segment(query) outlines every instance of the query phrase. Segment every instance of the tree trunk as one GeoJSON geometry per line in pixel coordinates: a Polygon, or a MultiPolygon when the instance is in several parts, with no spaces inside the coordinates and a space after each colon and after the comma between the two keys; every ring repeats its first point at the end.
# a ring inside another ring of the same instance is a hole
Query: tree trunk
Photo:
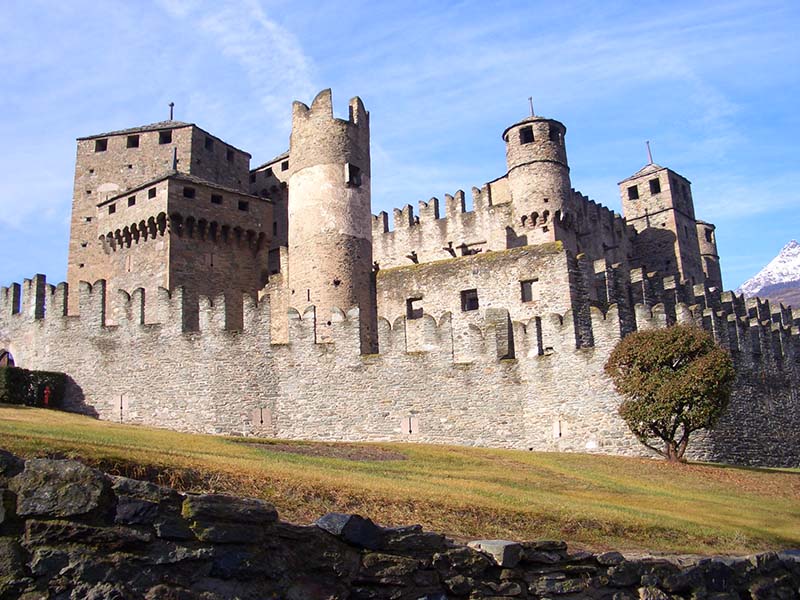
{"type": "Polygon", "coordinates": [[[674,441],[667,441],[666,444],[665,453],[666,457],[669,462],[680,462],[681,458],[677,445],[674,441]]]}

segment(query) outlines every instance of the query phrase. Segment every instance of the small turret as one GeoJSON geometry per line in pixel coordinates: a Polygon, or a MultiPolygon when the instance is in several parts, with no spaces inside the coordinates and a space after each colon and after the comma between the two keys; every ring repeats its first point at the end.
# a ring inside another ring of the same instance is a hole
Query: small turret
{"type": "Polygon", "coordinates": [[[697,235],[703,270],[705,274],[708,285],[722,290],[723,288],[720,264],[716,241],[715,225],[710,223],[698,220],[696,224],[697,235]]]}
{"type": "Polygon", "coordinates": [[[316,306],[318,340],[326,340],[332,308],[348,309],[356,305],[360,308],[362,352],[368,353],[377,350],[377,317],[372,269],[372,240],[370,148],[369,115],[359,97],[351,99],[349,120],[334,118],[330,88],[318,93],[310,108],[301,102],[294,102],[290,148],[288,215],[289,228],[288,237],[289,254],[288,277],[290,303],[299,309],[312,304],[316,306]]]}
{"type": "Polygon", "coordinates": [[[528,243],[539,243],[561,239],[564,232],[560,232],[558,224],[553,222],[571,211],[571,187],[565,143],[566,127],[559,121],[538,116],[531,116],[508,127],[502,134],[506,147],[508,178],[514,210],[515,231],[528,237],[528,243]]]}

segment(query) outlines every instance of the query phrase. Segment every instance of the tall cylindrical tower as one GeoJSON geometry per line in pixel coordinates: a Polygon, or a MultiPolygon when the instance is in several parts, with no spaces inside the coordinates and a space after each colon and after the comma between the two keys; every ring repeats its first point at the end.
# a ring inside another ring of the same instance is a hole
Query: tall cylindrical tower
{"type": "Polygon", "coordinates": [[[558,121],[538,116],[531,116],[508,127],[502,135],[506,148],[509,187],[514,208],[515,229],[528,230],[529,244],[558,239],[553,222],[557,216],[570,212],[572,203],[572,193],[565,144],[566,127],[558,121]]]}
{"type": "Polygon", "coordinates": [[[702,266],[708,285],[716,287],[720,290],[723,290],[720,262],[716,242],[715,225],[704,221],[697,220],[696,225],[697,235],[702,266]]]}
{"type": "Polygon", "coordinates": [[[290,148],[288,211],[288,281],[291,305],[300,308],[314,304],[317,310],[317,337],[321,340],[327,339],[331,318],[331,309],[335,307],[345,310],[358,305],[361,318],[361,348],[363,353],[375,352],[377,346],[376,303],[372,267],[369,115],[359,97],[351,99],[349,120],[334,118],[330,88],[320,92],[309,107],[299,102],[294,102],[290,148]]]}

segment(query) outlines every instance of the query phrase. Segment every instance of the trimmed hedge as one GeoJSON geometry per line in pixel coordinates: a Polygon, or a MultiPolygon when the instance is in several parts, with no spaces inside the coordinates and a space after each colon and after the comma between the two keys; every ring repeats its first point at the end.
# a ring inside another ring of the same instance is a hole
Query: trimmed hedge
{"type": "Polygon", "coordinates": [[[11,366],[0,368],[0,403],[24,405],[42,407],[57,408],[61,406],[63,400],[66,380],[66,374],[57,372],[33,371],[11,366]]]}

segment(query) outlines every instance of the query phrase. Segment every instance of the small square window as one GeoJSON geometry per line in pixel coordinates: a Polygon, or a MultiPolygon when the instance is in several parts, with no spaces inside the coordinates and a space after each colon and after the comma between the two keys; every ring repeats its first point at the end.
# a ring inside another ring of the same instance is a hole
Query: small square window
{"type": "Polygon", "coordinates": [[[108,206],[108,214],[114,214],[116,211],[116,205],[114,204],[112,204],[108,206]]]}
{"type": "Polygon", "coordinates": [[[135,205],[136,204],[136,200],[135,196],[131,196],[130,198],[129,196],[127,203],[128,207],[131,207],[135,205]]]}
{"type": "Polygon", "coordinates": [[[88,172],[90,175],[95,173],[95,171],[92,167],[92,169],[89,169],[88,172]]]}
{"type": "Polygon", "coordinates": [[[249,202],[240,200],[238,203],[238,209],[241,211],[249,211],[249,202]]]}
{"type": "Polygon", "coordinates": [[[419,319],[423,317],[423,309],[420,305],[422,297],[415,297],[406,299],[406,318],[409,320],[419,319]]]}
{"type": "Polygon", "coordinates": [[[265,177],[272,177],[273,175],[273,171],[271,167],[268,168],[264,170],[265,177]]]}
{"type": "Polygon", "coordinates": [[[148,190],[148,198],[151,199],[155,198],[157,193],[157,189],[156,188],[152,188],[148,190]]]}
{"type": "Polygon", "coordinates": [[[230,162],[234,161],[234,152],[233,150],[229,148],[226,152],[226,160],[230,162]]]}
{"type": "Polygon", "coordinates": [[[214,147],[214,139],[206,135],[204,143],[204,148],[209,151],[212,151],[214,147]]]}
{"type": "Polygon", "coordinates": [[[627,191],[628,193],[628,198],[632,200],[639,199],[639,197],[638,186],[633,185],[635,186],[630,186],[627,191]]]}
{"type": "Polygon", "coordinates": [[[84,217],[84,221],[85,223],[89,223],[92,222],[92,217],[90,216],[86,217],[84,217]]]}
{"type": "Polygon", "coordinates": [[[107,149],[108,144],[108,140],[104,138],[105,139],[99,139],[95,140],[95,152],[105,152],[107,149]]]}
{"type": "Polygon", "coordinates": [[[195,188],[186,186],[188,187],[183,187],[183,195],[185,198],[189,198],[191,199],[195,198],[196,193],[195,188]]]}
{"type": "Polygon", "coordinates": [[[139,146],[139,142],[140,140],[139,135],[131,135],[127,137],[127,142],[126,144],[127,148],[138,148],[139,146]]]}
{"type": "Polygon", "coordinates": [[[470,289],[461,291],[461,305],[462,311],[471,311],[478,310],[479,306],[478,295],[477,289],[470,289]]]}
{"type": "Polygon", "coordinates": [[[251,173],[250,176],[250,183],[254,183],[256,182],[257,174],[255,173],[251,173]]]}
{"type": "Polygon", "coordinates": [[[220,195],[216,194],[212,194],[211,196],[211,200],[210,200],[212,204],[221,205],[223,202],[223,197],[220,195]]]}
{"type": "Polygon", "coordinates": [[[659,179],[653,179],[649,181],[650,194],[657,194],[661,192],[661,188],[659,179]]]}
{"type": "Polygon", "coordinates": [[[92,190],[86,190],[86,195],[90,195],[92,194],[92,190]]]}
{"type": "Polygon", "coordinates": [[[538,300],[538,286],[536,285],[538,282],[538,278],[520,281],[521,291],[521,302],[531,302],[534,300],[538,300]]]}
{"type": "Polygon", "coordinates": [[[288,160],[281,162],[281,171],[285,171],[289,169],[289,162],[288,160]]]}
{"type": "Polygon", "coordinates": [[[527,126],[519,129],[519,136],[520,144],[531,144],[534,140],[534,134],[532,126],[527,126]]]}
{"type": "Polygon", "coordinates": [[[360,187],[362,184],[361,172],[360,168],[347,162],[346,167],[345,175],[346,179],[345,183],[346,183],[348,187],[360,187]]]}
{"type": "Polygon", "coordinates": [[[81,242],[81,244],[80,244],[82,248],[84,248],[88,247],[88,242],[81,242]]]}
{"type": "Polygon", "coordinates": [[[162,144],[167,144],[172,143],[172,130],[159,131],[159,144],[164,145],[162,144]]]}

